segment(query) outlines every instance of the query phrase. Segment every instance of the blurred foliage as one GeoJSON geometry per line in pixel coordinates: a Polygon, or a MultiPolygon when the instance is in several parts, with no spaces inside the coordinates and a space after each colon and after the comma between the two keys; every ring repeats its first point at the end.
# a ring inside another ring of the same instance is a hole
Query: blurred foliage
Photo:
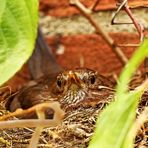
{"type": "Polygon", "coordinates": [[[0,75],[1,73],[0,80],[0,85],[1,85],[14,75],[22,66],[25,63],[32,53],[34,47],[36,35],[37,35],[38,14],[38,0],[0,0],[0,75]]]}
{"type": "Polygon", "coordinates": [[[95,132],[90,143],[89,148],[99,148],[97,147],[104,148],[132,148],[133,146],[134,139],[136,135],[131,135],[130,139],[126,139],[129,138],[128,133],[131,129],[135,120],[136,116],[136,111],[140,97],[145,89],[146,85],[143,85],[137,89],[132,91],[128,91],[128,83],[130,82],[131,78],[136,71],[136,70],[141,63],[148,54],[148,38],[136,51],[123,70],[123,71],[119,79],[119,83],[116,90],[115,97],[115,101],[106,107],[99,116],[97,120],[95,132]]]}

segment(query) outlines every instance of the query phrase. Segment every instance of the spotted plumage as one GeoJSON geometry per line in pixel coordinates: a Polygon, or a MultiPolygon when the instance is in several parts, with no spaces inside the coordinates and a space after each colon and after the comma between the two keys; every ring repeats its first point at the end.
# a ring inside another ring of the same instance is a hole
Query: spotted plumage
{"type": "Polygon", "coordinates": [[[96,71],[91,70],[86,68],[77,68],[79,69],[70,70],[66,70],[60,73],[54,75],[46,76],[37,80],[37,81],[22,89],[18,92],[15,96],[11,97],[6,106],[10,111],[14,111],[19,108],[26,109],[36,104],[37,104],[49,101],[59,101],[63,107],[73,106],[77,106],[77,105],[86,101],[87,103],[87,99],[89,100],[90,104],[94,101],[93,100],[100,100],[105,98],[105,94],[102,94],[102,90],[100,90],[99,86],[113,87],[113,86],[112,82],[103,76],[101,75],[96,71]]]}

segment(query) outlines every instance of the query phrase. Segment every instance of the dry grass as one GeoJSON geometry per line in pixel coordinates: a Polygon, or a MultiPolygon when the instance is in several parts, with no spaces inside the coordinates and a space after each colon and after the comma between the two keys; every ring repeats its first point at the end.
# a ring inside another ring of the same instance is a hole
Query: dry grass
{"type": "MultiPolygon", "coordinates": [[[[60,147],[67,147],[67,148],[80,146],[83,148],[87,147],[94,130],[95,127],[95,123],[98,115],[102,110],[109,102],[107,100],[106,102],[97,104],[94,106],[80,106],[77,108],[72,109],[74,110],[68,110],[65,114],[65,116],[61,124],[58,125],[54,127],[48,127],[44,128],[40,137],[38,147],[55,147],[53,148],[60,147]]],[[[0,132],[0,146],[1,148],[6,147],[10,147],[23,148],[28,146],[30,142],[33,132],[34,134],[35,128],[29,128],[24,126],[23,128],[1,129],[0,132]]],[[[138,131],[135,141],[135,148],[146,147],[148,146],[148,124],[147,119],[142,125],[138,131]]],[[[137,120],[141,118],[143,110],[147,107],[148,103],[148,91],[146,91],[143,95],[137,111],[137,120]]],[[[142,83],[143,79],[141,76],[135,76],[131,84],[131,88],[133,88],[133,89],[138,86],[142,83]]],[[[5,117],[6,120],[6,116],[8,117],[8,112],[4,110],[1,110],[1,115],[3,114],[7,114],[7,115],[2,117],[1,119],[5,117]]],[[[16,123],[21,120],[16,120],[16,118],[11,116],[10,122],[15,120],[16,123]]],[[[39,119],[36,123],[37,124],[39,124],[41,119],[39,119]]],[[[14,116],[14,113],[10,113],[9,116],[13,114],[14,116]]],[[[40,135],[41,130],[37,136],[40,135]]],[[[30,120],[26,120],[27,123],[30,120]]],[[[21,112],[23,111],[18,111],[21,112]]]]}

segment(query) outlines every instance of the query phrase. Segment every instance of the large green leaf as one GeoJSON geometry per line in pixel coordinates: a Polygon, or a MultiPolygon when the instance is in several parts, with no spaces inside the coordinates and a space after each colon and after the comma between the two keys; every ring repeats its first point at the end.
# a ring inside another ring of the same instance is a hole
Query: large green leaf
{"type": "Polygon", "coordinates": [[[38,13],[38,0],[0,0],[0,52],[0,85],[1,85],[5,82],[17,72],[31,55],[34,47],[36,35],[37,33],[38,13]]]}
{"type": "Polygon", "coordinates": [[[1,21],[1,16],[2,16],[6,5],[6,1],[4,0],[0,0],[0,23],[1,21]]]}
{"type": "Polygon", "coordinates": [[[137,68],[143,60],[148,54],[148,38],[142,45],[135,53],[131,59],[125,67],[121,75],[119,83],[117,87],[117,91],[115,95],[116,97],[116,101],[111,103],[100,115],[97,121],[94,135],[90,143],[89,148],[131,148],[133,145],[133,140],[135,135],[131,135],[133,136],[128,140],[127,141],[128,135],[128,133],[131,129],[132,125],[133,125],[136,114],[136,110],[140,97],[144,90],[146,86],[134,91],[128,92],[128,84],[133,74],[136,70],[137,68]]]}

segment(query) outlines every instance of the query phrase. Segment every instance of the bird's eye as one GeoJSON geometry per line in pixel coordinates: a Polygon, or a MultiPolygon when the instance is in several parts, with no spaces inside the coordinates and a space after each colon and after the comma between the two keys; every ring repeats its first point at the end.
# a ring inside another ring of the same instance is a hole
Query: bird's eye
{"type": "Polygon", "coordinates": [[[62,82],[59,78],[57,81],[57,84],[60,88],[62,86],[62,82]]]}
{"type": "Polygon", "coordinates": [[[90,79],[91,84],[94,84],[96,80],[96,77],[95,76],[91,76],[90,79]]]}

